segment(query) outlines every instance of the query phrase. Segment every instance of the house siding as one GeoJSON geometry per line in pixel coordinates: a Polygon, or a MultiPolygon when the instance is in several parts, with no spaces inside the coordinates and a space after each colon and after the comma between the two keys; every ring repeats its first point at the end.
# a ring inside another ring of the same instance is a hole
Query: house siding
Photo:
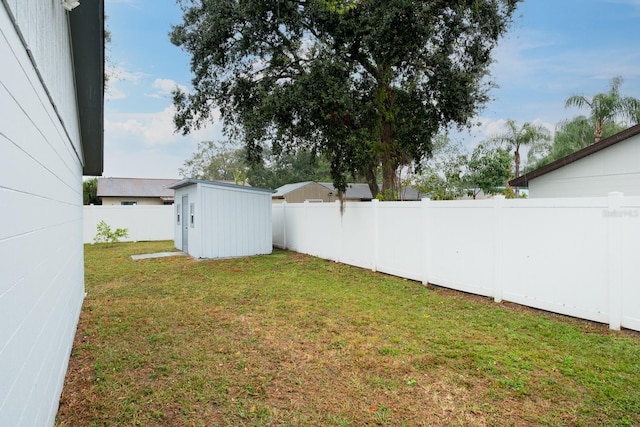
{"type": "Polygon", "coordinates": [[[82,228],[82,162],[68,30],[67,15],[57,1],[22,0],[0,2],[0,55],[3,63],[0,71],[0,201],[3,211],[0,229],[0,355],[0,426],[53,426],[84,295],[82,228]]]}
{"type": "Polygon", "coordinates": [[[324,202],[332,202],[336,200],[336,196],[325,186],[312,182],[304,186],[292,191],[284,195],[284,199],[273,198],[273,203],[281,203],[286,200],[287,203],[301,203],[307,200],[321,200],[324,202]]]}
{"type": "Polygon", "coordinates": [[[154,198],[142,197],[101,197],[102,205],[122,205],[122,202],[136,202],[137,205],[145,205],[149,206],[164,205],[164,201],[158,197],[154,198]]]}
{"type": "Polygon", "coordinates": [[[640,196],[640,134],[628,139],[569,164],[533,179],[529,180],[529,197],[535,198],[556,197],[604,197],[610,192],[622,192],[627,196],[640,196]]]}

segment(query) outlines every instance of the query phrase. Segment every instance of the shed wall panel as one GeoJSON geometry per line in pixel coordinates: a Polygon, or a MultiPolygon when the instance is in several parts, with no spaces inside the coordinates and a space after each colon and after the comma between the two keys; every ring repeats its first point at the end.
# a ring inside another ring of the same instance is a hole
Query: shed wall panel
{"type": "Polygon", "coordinates": [[[0,3],[0,107],[0,205],[4,211],[0,228],[0,325],[0,414],[0,426],[53,426],[84,293],[83,273],[82,218],[82,165],[73,144],[79,147],[78,128],[66,15],[58,2],[29,1],[0,3]],[[44,81],[51,82],[51,87],[45,88],[27,52],[27,48],[32,52],[44,81]],[[16,19],[27,45],[21,40],[11,17],[16,19]],[[6,3],[11,9],[11,14],[5,7],[6,3]]]}

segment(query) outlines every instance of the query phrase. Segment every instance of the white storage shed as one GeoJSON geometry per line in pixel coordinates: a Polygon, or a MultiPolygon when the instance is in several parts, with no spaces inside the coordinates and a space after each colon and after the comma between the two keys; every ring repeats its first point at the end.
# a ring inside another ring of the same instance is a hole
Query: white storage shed
{"type": "Polygon", "coordinates": [[[175,190],[174,217],[175,247],[196,258],[224,258],[268,254],[272,252],[272,221],[271,190],[218,182],[193,179],[184,179],[166,187],[175,190]]]}

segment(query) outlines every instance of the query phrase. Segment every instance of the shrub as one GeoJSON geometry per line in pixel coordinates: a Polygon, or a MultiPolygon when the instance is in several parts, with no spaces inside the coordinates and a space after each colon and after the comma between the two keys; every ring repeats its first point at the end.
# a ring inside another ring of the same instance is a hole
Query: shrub
{"type": "Polygon", "coordinates": [[[128,229],[124,228],[118,228],[112,231],[110,226],[102,219],[97,225],[97,233],[94,239],[94,243],[114,243],[118,242],[120,238],[124,238],[128,237],[128,229]]]}

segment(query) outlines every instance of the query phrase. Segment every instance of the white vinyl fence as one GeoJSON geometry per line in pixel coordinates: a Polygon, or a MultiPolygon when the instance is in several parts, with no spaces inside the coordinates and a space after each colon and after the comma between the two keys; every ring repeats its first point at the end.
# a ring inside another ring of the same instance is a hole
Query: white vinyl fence
{"type": "Polygon", "coordinates": [[[397,202],[347,203],[342,217],[338,203],[319,203],[281,204],[273,206],[273,241],[276,246],[340,262],[471,293],[492,297],[498,302],[505,300],[541,309],[609,324],[612,329],[626,328],[640,330],[640,197],[625,197],[620,193],[611,193],[609,197],[595,198],[507,200],[500,198],[488,200],[397,202]]]}
{"type": "Polygon", "coordinates": [[[96,226],[102,219],[114,230],[118,228],[128,228],[128,237],[120,241],[143,241],[174,240],[174,205],[137,205],[129,206],[91,205],[83,207],[84,222],[83,235],[84,243],[92,243],[97,231],[96,226]]]}

